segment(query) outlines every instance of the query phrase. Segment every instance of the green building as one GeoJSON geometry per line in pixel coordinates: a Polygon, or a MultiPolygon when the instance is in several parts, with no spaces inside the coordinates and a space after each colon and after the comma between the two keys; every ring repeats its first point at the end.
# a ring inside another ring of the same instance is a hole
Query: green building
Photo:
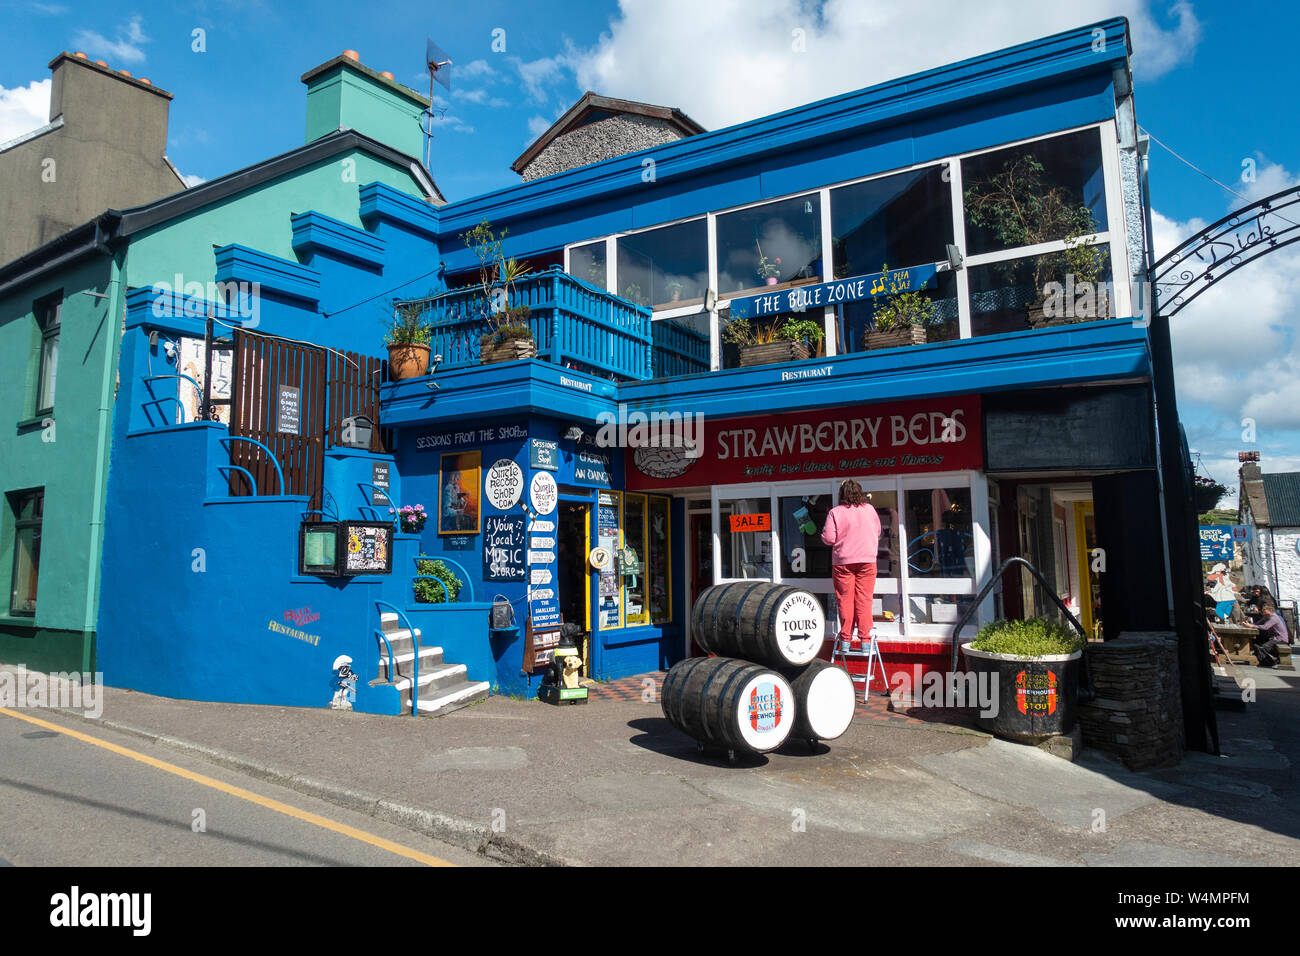
{"type": "MultiPolygon", "coordinates": [[[[126,210],[109,210],[0,268],[0,413],[15,424],[0,430],[0,576],[11,588],[0,608],[0,661],[48,671],[94,671],[102,537],[120,342],[127,290],[162,283],[213,288],[219,276],[214,248],[236,245],[296,263],[291,216],[308,210],[360,229],[360,187],[380,182],[425,203],[440,205],[445,201],[420,161],[420,115],[429,102],[387,76],[365,68],[350,51],[305,74],[307,131],[305,146],[151,203],[126,210]]],[[[167,481],[167,462],[158,462],[158,481],[167,481]]]]}

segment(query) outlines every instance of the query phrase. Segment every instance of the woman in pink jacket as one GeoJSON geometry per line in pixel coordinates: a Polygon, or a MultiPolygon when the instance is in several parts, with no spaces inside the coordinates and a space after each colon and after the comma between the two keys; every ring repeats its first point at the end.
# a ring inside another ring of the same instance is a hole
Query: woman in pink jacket
{"type": "Polygon", "coordinates": [[[829,512],[821,537],[824,543],[832,547],[832,574],[841,624],[838,640],[848,642],[851,649],[860,650],[862,640],[869,637],[872,629],[872,608],[877,569],[876,563],[881,525],[879,516],[856,481],[847,480],[841,485],[838,505],[829,512]],[[856,623],[858,634],[853,635],[856,623]]]}

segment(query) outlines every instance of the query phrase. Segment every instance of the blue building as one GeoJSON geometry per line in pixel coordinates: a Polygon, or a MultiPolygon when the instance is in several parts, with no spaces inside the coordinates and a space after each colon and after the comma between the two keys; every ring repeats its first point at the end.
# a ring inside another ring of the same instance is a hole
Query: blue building
{"type": "MultiPolygon", "coordinates": [[[[888,671],[947,668],[953,627],[1005,557],[1026,556],[1097,636],[1171,627],[1176,573],[1162,516],[1182,459],[1164,463],[1154,400],[1166,347],[1141,298],[1149,260],[1144,146],[1136,126],[1126,21],[1118,18],[709,133],[678,113],[631,103],[629,111],[664,124],[657,144],[439,206],[378,182],[357,184],[356,225],[309,211],[292,216],[293,257],[230,241],[214,251],[217,279],[259,284],[260,324],[248,329],[235,306],[144,284],[129,293],[109,481],[99,642],[107,682],[174,696],[323,706],[336,659],[347,655],[360,675],[357,707],[392,714],[420,699],[429,713],[484,692],[532,693],[561,621],[581,625],[589,674],[604,680],[666,667],[692,652],[688,610],[702,587],[740,579],[795,582],[816,594],[835,617],[828,553],[816,533],[842,479],[859,479],[883,518],[875,616],[888,671]],[[156,412],[166,341],[181,336],[230,357],[231,416],[182,422],[156,412]],[[372,387],[393,302],[432,324],[433,373],[372,387]],[[536,357],[501,362],[484,347],[486,300],[491,312],[525,307],[536,357]],[[472,230],[485,221],[506,235],[500,252],[532,269],[505,289],[483,291],[472,230]],[[314,525],[339,526],[338,547],[358,549],[354,576],[319,575],[306,565],[314,525]],[[451,602],[420,604],[413,595],[420,557],[442,561],[462,585],[451,602]],[[385,534],[388,508],[420,503],[431,518],[420,532],[385,534]],[[360,412],[381,426],[362,448],[347,435],[360,412]],[[488,615],[493,603],[512,605],[514,623],[488,615]],[[1025,196],[1037,201],[1030,216],[1013,214],[1025,196]]],[[[1009,580],[974,609],[968,632],[987,620],[1046,612],[1051,596],[1009,580]]],[[[539,154],[556,163],[558,140],[619,113],[587,98],[588,117],[551,131],[539,154]]]]}

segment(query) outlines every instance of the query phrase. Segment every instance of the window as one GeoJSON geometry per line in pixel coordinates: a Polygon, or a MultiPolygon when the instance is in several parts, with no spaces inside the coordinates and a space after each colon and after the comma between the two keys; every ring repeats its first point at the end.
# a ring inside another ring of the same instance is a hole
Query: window
{"type": "Polygon", "coordinates": [[[1075,277],[1080,273],[1071,263],[1069,253],[1052,253],[973,266],[968,268],[972,334],[977,336],[1022,330],[1042,324],[1055,316],[1085,319],[1109,317],[1113,307],[1109,244],[1089,247],[1096,252],[1096,266],[1085,266],[1096,274],[1078,282],[1075,277]]]}
{"type": "Polygon", "coordinates": [[[569,274],[602,289],[607,289],[606,244],[603,239],[595,242],[569,248],[569,274]]]}
{"type": "Polygon", "coordinates": [[[36,316],[41,335],[41,340],[35,412],[39,415],[52,411],[54,404],[61,319],[61,297],[37,305],[36,316]]]}
{"type": "Polygon", "coordinates": [[[1082,235],[1105,232],[1108,228],[1099,130],[1094,128],[973,156],[962,161],[967,255],[998,252],[1067,238],[1070,234],[1082,235]]]}
{"type": "Polygon", "coordinates": [[[624,543],[620,565],[624,595],[624,614],[625,626],[643,625],[649,622],[649,609],[647,604],[646,527],[646,499],[644,495],[625,493],[623,497],[623,517],[624,543]]]}
{"type": "Polygon", "coordinates": [[[693,221],[617,237],[617,294],[626,299],[654,309],[669,309],[702,303],[708,279],[707,221],[702,218],[693,221]]]}
{"type": "Polygon", "coordinates": [[[648,500],[648,514],[646,575],[649,589],[650,623],[654,625],[665,625],[671,620],[671,567],[669,499],[652,495],[648,500]]]}
{"type": "Polygon", "coordinates": [[[831,189],[830,194],[835,279],[878,273],[886,263],[892,268],[901,268],[946,260],[946,245],[953,242],[952,189],[943,177],[943,166],[933,167],[831,189]]]}
{"type": "MultiPolygon", "coordinates": [[[[959,308],[956,273],[951,270],[936,274],[929,288],[921,290],[920,294],[931,301],[934,307],[930,322],[925,328],[927,342],[945,341],[960,338],[959,308]]],[[[870,345],[866,334],[875,330],[874,318],[878,305],[884,302],[885,298],[872,298],[836,306],[836,354],[843,354],[868,350],[870,345]]]]}
{"type": "Polygon", "coordinates": [[[9,496],[14,518],[15,529],[10,613],[19,616],[34,616],[37,603],[37,590],[43,510],[43,489],[13,493],[9,496]]]}
{"type": "Polygon", "coordinates": [[[821,240],[821,196],[815,192],[801,196],[748,208],[718,216],[716,222],[718,269],[718,292],[721,297],[760,293],[766,286],[785,286],[820,281],[823,274],[821,240]]]}
{"type": "Polygon", "coordinates": [[[747,498],[719,500],[719,511],[721,550],[721,578],[725,580],[739,578],[772,580],[772,542],[770,512],[770,499],[765,495],[760,498],[747,498]]]}

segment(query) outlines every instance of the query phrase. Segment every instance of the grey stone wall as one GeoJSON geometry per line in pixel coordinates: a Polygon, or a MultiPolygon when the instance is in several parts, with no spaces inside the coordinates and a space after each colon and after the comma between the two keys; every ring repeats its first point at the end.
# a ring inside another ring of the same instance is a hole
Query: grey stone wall
{"type": "Polygon", "coordinates": [[[683,139],[682,132],[665,120],[632,114],[623,114],[588,124],[558,137],[544,148],[523,170],[522,177],[525,182],[630,153],[683,139]]]}
{"type": "Polygon", "coordinates": [[[1079,721],[1085,745],[1116,754],[1132,771],[1175,764],[1182,760],[1184,735],[1176,636],[1171,632],[1126,632],[1113,641],[1089,645],[1085,652],[1097,695],[1093,701],[1079,703],[1079,721]]]}

